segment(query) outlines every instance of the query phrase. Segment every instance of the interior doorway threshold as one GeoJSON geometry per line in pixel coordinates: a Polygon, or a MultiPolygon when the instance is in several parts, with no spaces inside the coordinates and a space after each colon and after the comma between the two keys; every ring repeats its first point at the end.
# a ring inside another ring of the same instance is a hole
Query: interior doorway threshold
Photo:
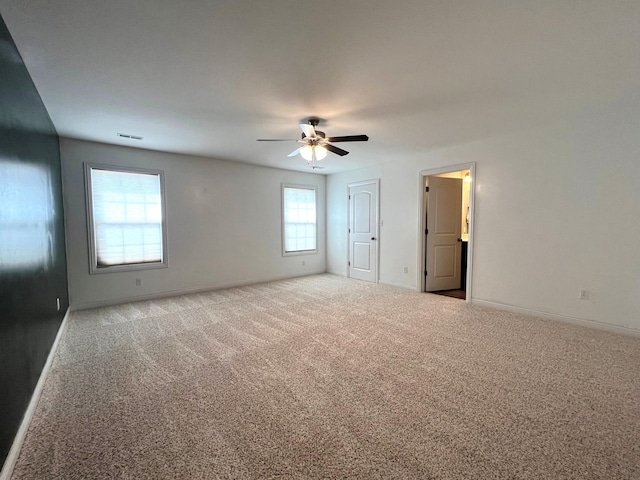
{"type": "Polygon", "coordinates": [[[461,289],[455,289],[451,290],[446,290],[440,291],[428,292],[426,293],[430,293],[459,299],[466,300],[466,291],[461,289]]]}

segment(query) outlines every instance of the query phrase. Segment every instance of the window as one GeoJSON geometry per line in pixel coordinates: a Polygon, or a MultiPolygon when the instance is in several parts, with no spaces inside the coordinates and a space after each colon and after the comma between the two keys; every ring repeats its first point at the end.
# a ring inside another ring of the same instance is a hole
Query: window
{"type": "Polygon", "coordinates": [[[44,166],[14,159],[0,158],[0,271],[5,271],[44,268],[45,270],[52,264],[54,247],[52,233],[54,229],[55,205],[50,174],[44,166]]]}
{"type": "Polygon", "coordinates": [[[317,241],[316,214],[316,191],[315,187],[283,185],[283,255],[307,253],[317,253],[316,246],[317,241]]]}
{"type": "Polygon", "coordinates": [[[86,165],[85,169],[88,205],[88,219],[90,234],[90,273],[96,273],[123,270],[166,267],[166,228],[164,220],[164,183],[163,172],[158,171],[95,165],[86,165]]]}

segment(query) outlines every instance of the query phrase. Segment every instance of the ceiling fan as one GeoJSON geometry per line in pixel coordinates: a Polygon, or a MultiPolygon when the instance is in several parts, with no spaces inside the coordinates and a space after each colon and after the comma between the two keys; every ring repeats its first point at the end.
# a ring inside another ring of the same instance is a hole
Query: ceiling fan
{"type": "Polygon", "coordinates": [[[369,137],[366,135],[356,135],[346,136],[326,137],[325,133],[314,128],[319,125],[320,119],[313,117],[309,119],[307,124],[299,124],[302,131],[301,139],[297,140],[279,139],[258,139],[258,141],[286,141],[302,143],[303,145],[289,154],[288,157],[292,157],[300,154],[312,168],[321,168],[316,165],[316,162],[324,159],[329,151],[341,156],[346,156],[349,152],[333,145],[331,143],[343,142],[368,141],[369,137]]]}

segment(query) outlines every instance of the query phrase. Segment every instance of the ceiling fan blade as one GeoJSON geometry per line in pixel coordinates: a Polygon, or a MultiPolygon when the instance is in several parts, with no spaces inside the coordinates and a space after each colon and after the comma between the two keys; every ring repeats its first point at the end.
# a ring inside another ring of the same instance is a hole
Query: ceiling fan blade
{"type": "Polygon", "coordinates": [[[347,155],[349,152],[329,144],[326,144],[325,147],[327,150],[338,155],[343,156],[347,155]]]}
{"type": "Polygon", "coordinates": [[[299,140],[285,139],[257,139],[257,141],[265,141],[282,142],[296,142],[299,140]]]}
{"type": "Polygon", "coordinates": [[[300,147],[292,152],[288,155],[286,156],[290,157],[293,157],[299,154],[302,147],[300,147]]]}
{"type": "Polygon", "coordinates": [[[345,136],[329,137],[327,140],[330,142],[345,142],[364,141],[368,141],[369,137],[366,135],[353,135],[349,136],[345,136]]]}
{"type": "Polygon", "coordinates": [[[313,126],[309,124],[299,124],[299,125],[303,132],[307,137],[314,137],[317,135],[313,126]]]}

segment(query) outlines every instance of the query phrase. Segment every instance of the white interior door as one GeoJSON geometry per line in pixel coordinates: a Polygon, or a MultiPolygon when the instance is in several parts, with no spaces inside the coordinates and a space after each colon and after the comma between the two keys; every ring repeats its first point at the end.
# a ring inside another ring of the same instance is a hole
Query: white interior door
{"type": "Polygon", "coordinates": [[[377,282],[378,206],[378,182],[349,186],[349,277],[371,282],[377,282]]]}
{"type": "Polygon", "coordinates": [[[455,178],[432,177],[428,177],[427,210],[426,268],[426,292],[433,291],[459,289],[461,284],[461,253],[462,249],[461,238],[462,198],[462,180],[455,178]]]}

